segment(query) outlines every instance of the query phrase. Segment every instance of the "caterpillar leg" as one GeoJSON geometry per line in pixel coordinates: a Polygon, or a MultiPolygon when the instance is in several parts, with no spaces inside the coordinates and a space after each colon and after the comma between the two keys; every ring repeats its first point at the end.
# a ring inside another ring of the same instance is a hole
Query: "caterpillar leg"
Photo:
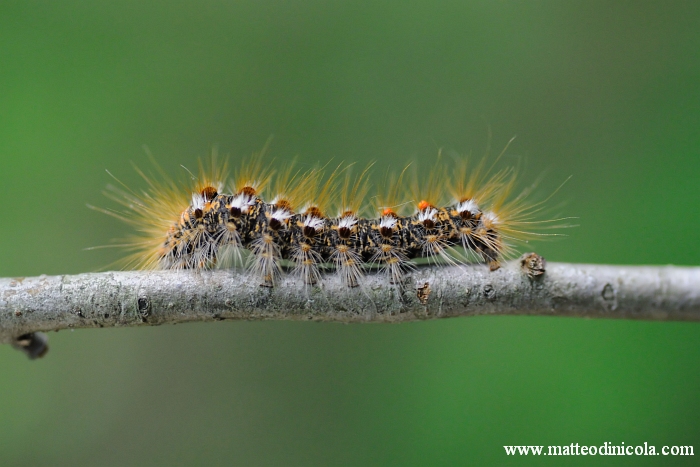
{"type": "Polygon", "coordinates": [[[294,247],[292,253],[292,261],[295,263],[294,274],[300,277],[306,285],[315,285],[321,281],[321,275],[319,267],[323,260],[319,253],[312,249],[311,245],[302,242],[300,245],[294,247]]]}
{"type": "Polygon", "coordinates": [[[336,246],[330,258],[331,262],[335,265],[336,271],[340,276],[342,283],[349,287],[357,287],[363,275],[362,267],[363,263],[361,256],[349,246],[345,244],[341,244],[336,246]]]}
{"type": "Polygon", "coordinates": [[[277,283],[282,273],[280,248],[276,243],[272,234],[265,233],[257,239],[253,241],[250,248],[252,253],[248,261],[249,270],[262,280],[261,286],[272,287],[277,283]]]}

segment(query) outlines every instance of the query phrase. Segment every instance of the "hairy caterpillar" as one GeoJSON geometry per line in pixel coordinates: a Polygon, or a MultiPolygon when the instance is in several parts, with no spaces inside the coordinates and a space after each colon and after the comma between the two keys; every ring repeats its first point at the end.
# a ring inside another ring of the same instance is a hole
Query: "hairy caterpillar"
{"type": "Polygon", "coordinates": [[[340,165],[332,171],[316,168],[301,171],[292,163],[275,172],[260,152],[245,160],[230,179],[228,165],[213,153],[209,160],[199,162],[199,174],[184,184],[169,179],[155,162],[157,178],[136,169],[148,186],[144,191],[134,191],[125,186],[109,188],[106,194],[126,209],[121,211],[97,209],[132,224],[138,233],[118,245],[133,252],[125,261],[127,266],[144,269],[198,270],[220,267],[230,255],[240,264],[243,251],[248,251],[247,266],[260,280],[261,285],[273,287],[287,266],[306,285],[320,284],[325,269],[333,269],[348,287],[358,287],[367,268],[379,269],[391,283],[402,286],[406,273],[412,269],[416,258],[450,264],[460,264],[472,260],[485,263],[493,270],[499,269],[503,259],[514,255],[517,242],[544,235],[542,223],[558,228],[560,219],[537,220],[545,202],[528,202],[530,188],[514,195],[517,171],[511,167],[495,170],[495,162],[488,164],[486,158],[472,166],[467,159],[456,160],[448,166],[439,161],[427,175],[410,174],[407,168],[397,174],[387,176],[382,190],[368,200],[371,165],[354,176],[351,165],[340,165]]]}

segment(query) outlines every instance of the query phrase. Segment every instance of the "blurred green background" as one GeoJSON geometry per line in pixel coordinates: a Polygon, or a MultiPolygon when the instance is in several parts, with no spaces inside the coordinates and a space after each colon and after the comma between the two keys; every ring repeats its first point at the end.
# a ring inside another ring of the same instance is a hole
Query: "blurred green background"
{"type": "MultiPolygon", "coordinates": [[[[574,175],[557,197],[569,201],[563,212],[580,218],[566,239],[534,246],[549,261],[700,265],[698,202],[700,189],[700,4],[696,2],[466,2],[191,1],[41,2],[4,0],[0,5],[0,195],[4,209],[0,227],[0,277],[96,271],[121,255],[111,250],[84,251],[130,232],[126,225],[86,208],[86,204],[111,205],[100,192],[109,181],[105,168],[131,186],[142,186],[129,161],[146,165],[145,144],[173,176],[215,146],[235,160],[261,148],[272,134],[271,155],[281,158],[296,156],[308,164],[332,159],[399,166],[412,158],[433,159],[439,149],[483,155],[491,127],[495,152],[517,135],[506,157],[524,163],[526,181],[545,171],[544,193],[574,175]]],[[[507,457],[502,445],[613,444],[693,445],[700,456],[700,326],[695,323],[636,322],[518,317],[485,317],[392,325],[348,325],[282,322],[230,322],[132,329],[83,330],[50,334],[51,352],[35,363],[5,345],[0,350],[0,465],[240,465],[245,466],[384,465],[697,465],[695,458],[595,457],[507,457]]]]}

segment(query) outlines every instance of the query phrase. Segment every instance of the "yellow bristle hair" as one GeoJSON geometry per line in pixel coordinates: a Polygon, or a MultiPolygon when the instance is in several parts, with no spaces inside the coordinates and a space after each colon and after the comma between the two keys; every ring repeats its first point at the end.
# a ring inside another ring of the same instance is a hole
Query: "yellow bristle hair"
{"type": "Polygon", "coordinates": [[[275,172],[273,169],[273,161],[266,161],[265,158],[270,142],[269,140],[261,151],[252,153],[249,157],[245,158],[234,175],[231,186],[232,194],[237,194],[246,188],[252,188],[256,194],[261,194],[268,185],[275,172]]]}
{"type": "Polygon", "coordinates": [[[330,211],[333,204],[333,200],[337,195],[339,187],[337,182],[341,175],[347,168],[340,164],[324,179],[324,168],[315,170],[310,174],[309,187],[309,194],[307,203],[302,211],[306,214],[312,215],[316,217],[326,217],[330,211]]]}
{"type": "Polygon", "coordinates": [[[136,233],[107,246],[121,248],[131,253],[116,263],[126,269],[157,269],[164,249],[168,233],[189,205],[191,192],[195,187],[187,183],[178,183],[167,176],[155,160],[151,156],[151,162],[157,173],[157,178],[144,172],[135,165],[134,169],[146,183],[147,189],[140,191],[134,191],[108,172],[119,186],[108,185],[104,195],[119,204],[126,210],[118,211],[88,205],[89,207],[121,220],[134,227],[136,233]]]}
{"type": "Polygon", "coordinates": [[[472,200],[479,204],[487,203],[498,191],[508,179],[513,170],[510,166],[496,171],[496,166],[515,138],[511,138],[499,155],[492,161],[488,156],[482,158],[476,163],[469,157],[454,158],[452,171],[453,175],[447,178],[448,189],[455,203],[472,200]]]}
{"type": "Polygon", "coordinates": [[[369,163],[362,172],[354,176],[352,173],[352,166],[348,166],[344,171],[344,175],[341,187],[337,196],[336,207],[337,216],[342,217],[347,213],[351,213],[356,216],[361,216],[366,202],[366,197],[369,190],[369,177],[371,168],[375,164],[369,163]]]}
{"type": "Polygon", "coordinates": [[[416,212],[422,211],[426,209],[439,207],[443,204],[445,193],[444,186],[445,182],[448,178],[447,169],[442,160],[442,151],[440,150],[435,161],[432,162],[430,170],[426,174],[418,164],[413,164],[413,180],[408,189],[409,196],[410,196],[416,212]]]}
{"type": "Polygon", "coordinates": [[[374,211],[380,217],[386,215],[398,215],[406,211],[406,206],[411,202],[404,199],[407,191],[405,186],[404,181],[412,164],[407,164],[398,174],[394,171],[387,171],[384,176],[376,195],[372,198],[374,211]]]}
{"type": "Polygon", "coordinates": [[[545,199],[535,202],[531,198],[539,182],[536,182],[520,191],[517,195],[513,195],[517,188],[518,173],[513,169],[504,180],[499,180],[499,189],[489,206],[489,212],[494,214],[493,218],[487,219],[489,226],[498,230],[502,238],[499,249],[504,259],[513,258],[517,253],[517,246],[536,239],[561,236],[563,234],[543,232],[547,230],[567,228],[572,226],[564,222],[570,221],[571,217],[561,217],[550,219],[542,219],[544,211],[549,209],[548,202],[559,190],[563,185],[561,185],[545,199]]]}
{"type": "Polygon", "coordinates": [[[297,212],[299,208],[310,201],[311,193],[318,181],[320,175],[316,169],[312,169],[302,172],[301,169],[296,168],[296,161],[291,161],[286,168],[274,175],[272,184],[273,188],[271,204],[274,204],[281,208],[286,209],[292,212],[297,212]]]}

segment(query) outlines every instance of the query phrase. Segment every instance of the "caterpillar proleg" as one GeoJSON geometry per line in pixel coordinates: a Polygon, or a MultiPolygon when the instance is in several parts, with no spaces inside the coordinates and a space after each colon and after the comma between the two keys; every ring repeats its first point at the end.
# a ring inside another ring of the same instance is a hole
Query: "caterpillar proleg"
{"type": "Polygon", "coordinates": [[[505,259],[514,256],[518,243],[537,237],[555,235],[546,233],[542,229],[565,227],[558,219],[540,219],[546,202],[530,202],[531,188],[516,192],[517,171],[511,167],[495,169],[495,162],[485,158],[472,165],[464,158],[445,164],[441,157],[429,173],[414,171],[411,182],[410,167],[385,177],[381,189],[370,198],[372,164],[359,171],[351,165],[341,164],[331,171],[318,168],[303,170],[291,163],[275,171],[261,152],[244,160],[231,178],[228,163],[214,153],[207,161],[200,161],[197,174],[190,173],[188,183],[177,183],[166,176],[155,162],[155,176],[136,169],[147,185],[144,190],[134,191],[122,184],[108,187],[106,194],[122,206],[120,211],[97,209],[132,224],[138,232],[118,245],[132,251],[125,261],[126,266],[141,269],[200,270],[245,263],[263,286],[274,287],[287,269],[306,286],[320,285],[327,271],[333,271],[347,287],[357,287],[368,270],[379,270],[391,284],[401,285],[419,257],[441,264],[485,263],[492,270],[497,270],[505,259]]]}

